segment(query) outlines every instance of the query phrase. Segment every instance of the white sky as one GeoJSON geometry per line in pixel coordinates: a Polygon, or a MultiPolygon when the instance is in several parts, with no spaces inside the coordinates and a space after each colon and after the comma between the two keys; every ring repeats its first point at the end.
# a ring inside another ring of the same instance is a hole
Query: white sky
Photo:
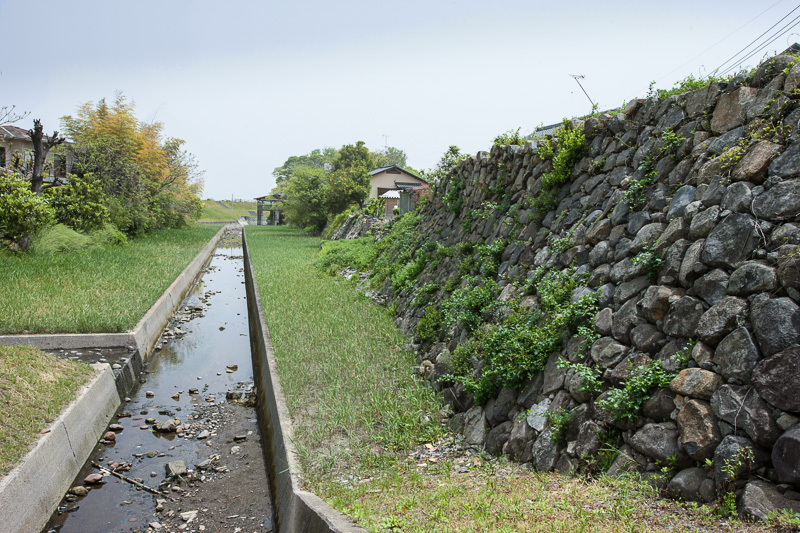
{"type": "MultiPolygon", "coordinates": [[[[135,101],[139,119],[163,121],[166,135],[183,139],[206,173],[204,198],[250,198],[268,193],[275,183],[271,171],[291,156],[363,140],[373,151],[382,148],[385,140],[408,153],[408,164],[418,169],[431,168],[450,144],[470,153],[488,149],[496,134],[522,126],[522,132],[590,111],[592,107],[570,74],[584,74],[583,86],[603,110],[645,93],[652,79],[663,89],[689,74],[700,75],[720,65],[797,6],[798,1],[600,1],[412,0],[400,2],[350,0],[318,1],[94,0],[0,0],[0,104],[32,112],[18,127],[31,127],[33,118],[41,118],[47,132],[58,128],[61,115],[73,114],[81,103],[113,98],[117,90],[135,101]]],[[[800,39],[800,25],[747,62],[748,66],[800,39]]]]}

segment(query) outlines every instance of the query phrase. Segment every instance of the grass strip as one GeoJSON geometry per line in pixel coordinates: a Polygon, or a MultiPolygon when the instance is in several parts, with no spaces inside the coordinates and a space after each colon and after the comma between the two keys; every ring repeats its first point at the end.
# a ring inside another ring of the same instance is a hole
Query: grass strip
{"type": "Polygon", "coordinates": [[[353,290],[351,283],[322,274],[313,264],[319,250],[320,240],[284,226],[247,226],[248,245],[290,412],[295,429],[296,444],[307,476],[328,480],[360,464],[372,462],[387,450],[404,449],[435,437],[442,433],[436,422],[438,408],[432,390],[413,378],[414,358],[404,349],[405,341],[388,312],[353,290]]]}
{"type": "Polygon", "coordinates": [[[0,334],[34,333],[122,332],[131,330],[141,318],[219,229],[214,226],[193,226],[188,228],[163,230],[132,241],[130,245],[87,250],[82,252],[47,255],[14,254],[10,252],[0,253],[0,334]]]}
{"type": "Polygon", "coordinates": [[[250,211],[257,212],[257,204],[255,201],[249,202],[234,202],[232,211],[230,201],[219,202],[214,200],[204,200],[201,215],[198,222],[219,222],[232,221],[244,216],[251,216],[250,211]]]}
{"type": "Polygon", "coordinates": [[[65,407],[77,397],[77,390],[87,382],[94,372],[89,364],[62,359],[31,347],[17,346],[12,347],[0,346],[0,418],[3,422],[0,426],[0,476],[4,476],[14,468],[40,436],[42,431],[55,420],[65,407]]]}

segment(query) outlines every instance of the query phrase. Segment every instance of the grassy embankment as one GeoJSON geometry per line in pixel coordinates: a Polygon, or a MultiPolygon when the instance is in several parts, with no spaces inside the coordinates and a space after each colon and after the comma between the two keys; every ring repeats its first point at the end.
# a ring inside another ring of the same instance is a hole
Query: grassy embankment
{"type": "Polygon", "coordinates": [[[218,226],[195,226],[177,230],[163,230],[131,241],[130,245],[88,250],[83,252],[48,255],[16,255],[8,252],[0,253],[0,334],[32,333],[87,332],[118,332],[131,330],[139,320],[218,230],[218,226]]]}
{"type": "Polygon", "coordinates": [[[289,408],[293,420],[307,487],[372,531],[770,531],[765,524],[747,524],[716,515],[713,508],[658,499],[648,484],[635,477],[621,479],[573,477],[531,471],[528,466],[513,464],[459,448],[428,420],[436,421],[438,406],[431,392],[412,377],[413,358],[401,350],[404,341],[387,312],[355,292],[349,282],[320,274],[313,265],[321,241],[285,227],[247,227],[248,242],[289,408]]]}
{"type": "Polygon", "coordinates": [[[76,398],[77,390],[88,381],[94,370],[87,364],[65,360],[29,347],[10,347],[0,346],[0,418],[3,422],[0,426],[0,477],[6,475],[28,451],[31,445],[39,438],[41,431],[59,415],[64,407],[76,398]]]}
{"type": "Polygon", "coordinates": [[[256,212],[257,208],[256,202],[235,202],[231,211],[231,201],[222,201],[221,203],[228,207],[224,207],[214,200],[203,200],[203,208],[202,213],[198,221],[201,222],[220,222],[236,220],[243,216],[251,216],[250,211],[256,212]]]}

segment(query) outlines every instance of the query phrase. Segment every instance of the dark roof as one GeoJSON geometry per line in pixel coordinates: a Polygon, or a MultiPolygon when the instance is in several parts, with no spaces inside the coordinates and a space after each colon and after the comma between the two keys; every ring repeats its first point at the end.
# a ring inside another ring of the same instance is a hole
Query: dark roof
{"type": "Polygon", "coordinates": [[[282,202],[285,200],[282,198],[274,195],[270,196],[265,195],[265,196],[253,198],[258,201],[278,201],[282,202]]]}
{"type": "Polygon", "coordinates": [[[17,139],[31,140],[28,134],[28,130],[23,129],[16,126],[10,125],[0,126],[0,137],[9,137],[17,139]]]}
{"type": "MultiPolygon", "coordinates": [[[[26,141],[31,141],[29,134],[30,130],[11,125],[4,125],[0,127],[0,139],[5,138],[19,139],[26,141]]],[[[43,135],[43,140],[48,141],[51,137],[47,135],[43,135]]]]}
{"type": "Polygon", "coordinates": [[[387,171],[394,168],[415,178],[425,183],[429,183],[425,179],[418,176],[410,172],[395,164],[386,166],[375,169],[369,172],[370,175],[373,176],[379,173],[387,171]]]}

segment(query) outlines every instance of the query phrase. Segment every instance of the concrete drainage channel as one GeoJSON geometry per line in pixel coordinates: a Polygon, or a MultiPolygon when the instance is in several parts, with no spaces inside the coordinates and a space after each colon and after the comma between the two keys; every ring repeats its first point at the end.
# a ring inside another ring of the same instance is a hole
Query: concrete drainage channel
{"type": "Polygon", "coordinates": [[[150,531],[275,531],[255,409],[241,243],[237,232],[225,234],[199,281],[166,328],[142,375],[74,480],[44,530],[65,532],[150,531]]]}
{"type": "MultiPolygon", "coordinates": [[[[29,342],[67,357],[96,361],[97,375],[24,460],[22,465],[0,481],[0,531],[15,531],[111,531],[364,531],[312,494],[299,489],[289,418],[283,399],[272,349],[246,250],[244,262],[238,228],[223,235],[221,230],[185,272],[163,298],[172,308],[165,314],[161,300],[137,327],[138,333],[125,334],[127,348],[109,348],[109,336],[100,336],[100,347],[80,349],[76,336],[67,336],[61,350],[53,337],[42,336],[29,342]],[[136,346],[157,346],[144,362],[136,346]],[[203,275],[181,305],[180,301],[201,268],[203,275]],[[159,340],[158,332],[175,308],[179,308],[159,340]],[[153,321],[163,320],[154,336],[153,321]],[[211,253],[211,264],[202,268],[211,253]],[[149,338],[140,331],[149,330],[149,338]]],[[[20,344],[18,340],[0,337],[0,344],[20,344]]]]}

